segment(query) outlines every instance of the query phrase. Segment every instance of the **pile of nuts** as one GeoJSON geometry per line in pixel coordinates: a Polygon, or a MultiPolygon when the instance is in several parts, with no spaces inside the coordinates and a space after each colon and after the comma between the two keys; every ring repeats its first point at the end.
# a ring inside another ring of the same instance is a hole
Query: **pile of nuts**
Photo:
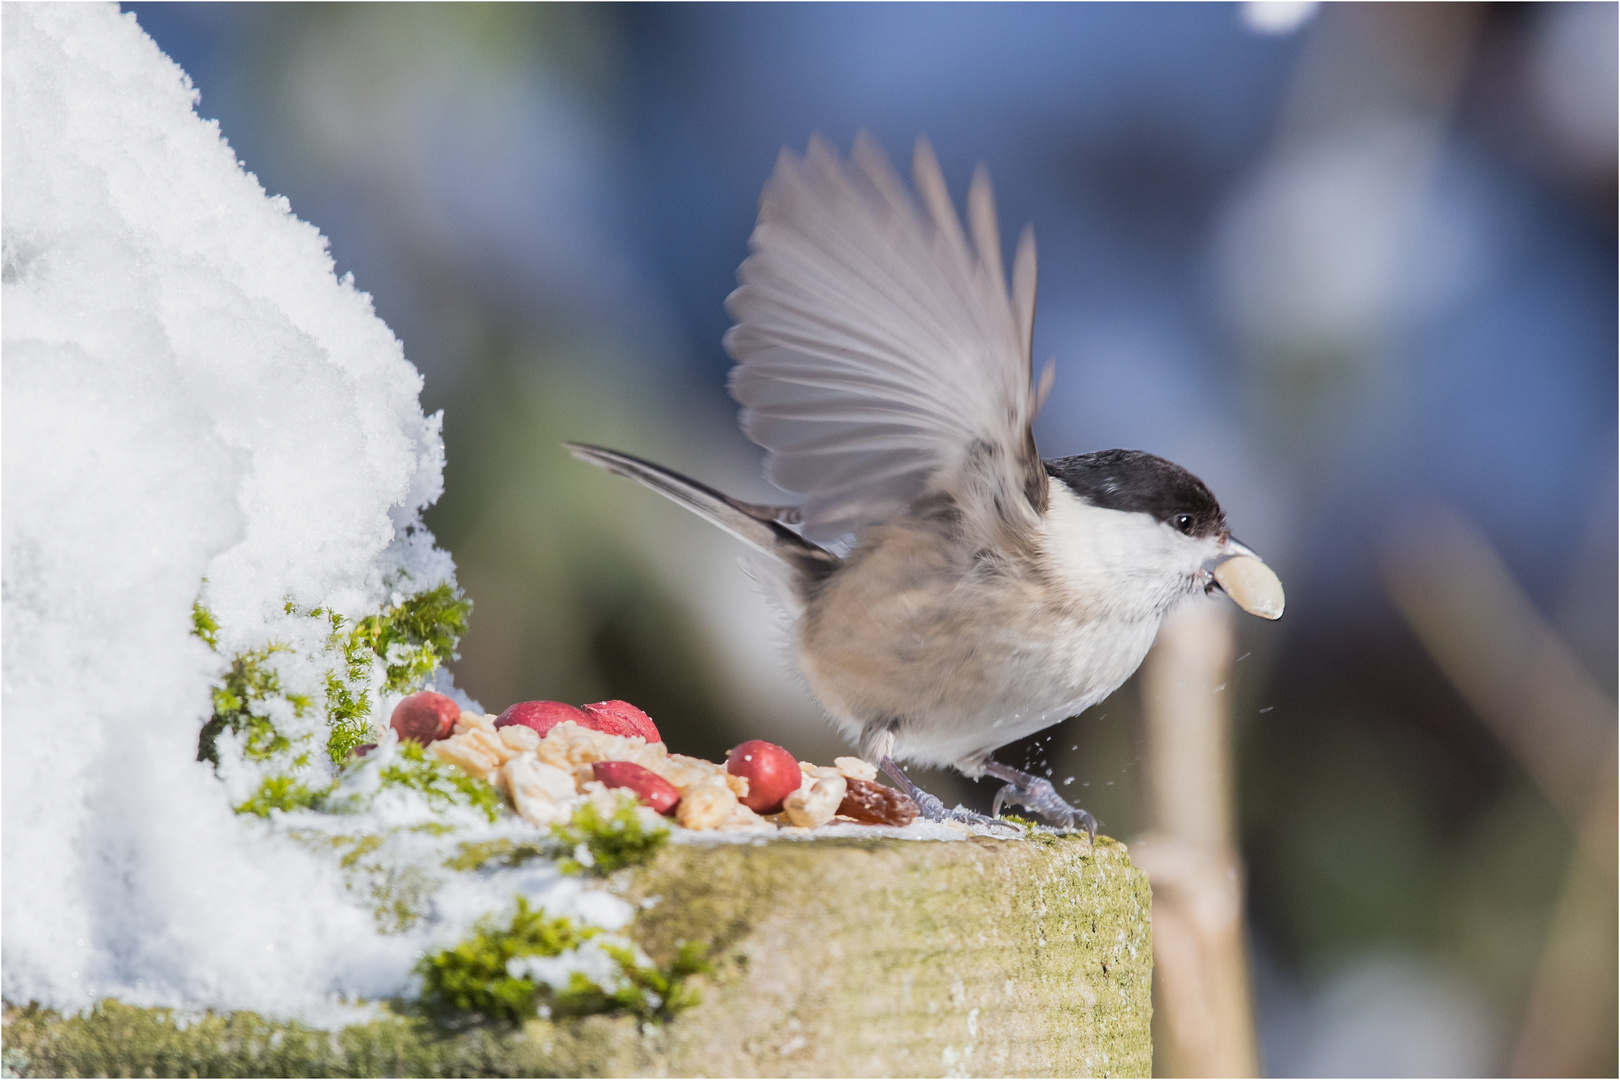
{"type": "Polygon", "coordinates": [[[697,830],[773,830],[784,827],[812,829],[838,819],[872,825],[905,826],[917,817],[917,804],[902,792],[876,783],[876,768],[860,758],[838,757],[831,768],[798,761],[781,746],[753,739],[731,750],[724,765],[667,751],[651,718],[627,701],[609,701],[578,707],[548,700],[514,704],[497,717],[464,712],[447,696],[428,691],[406,697],[393,711],[391,725],[400,738],[422,742],[433,755],[500,789],[520,816],[539,827],[564,822],[587,800],[610,812],[620,789],[637,795],[646,813],[672,817],[681,827],[697,830]]]}

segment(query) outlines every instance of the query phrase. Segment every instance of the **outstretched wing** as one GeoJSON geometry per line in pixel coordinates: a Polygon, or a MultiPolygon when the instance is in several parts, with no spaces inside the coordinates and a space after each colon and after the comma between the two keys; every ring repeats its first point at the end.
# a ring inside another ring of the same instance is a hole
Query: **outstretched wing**
{"type": "Polygon", "coordinates": [[[919,141],[913,166],[920,208],[875,143],[861,135],[848,162],[820,138],[812,140],[804,158],[784,149],[762,197],[759,219],[727,308],[736,323],[724,340],[736,364],[730,383],[747,434],[768,451],[766,474],[780,487],[802,495],[804,531],[813,540],[833,540],[928,497],[949,496],[970,536],[987,541],[1005,529],[1031,525],[1045,505],[1046,479],[1030,430],[1038,404],[1029,358],[1036,277],[1033,235],[1027,228],[1019,244],[1009,298],[989,180],[981,166],[967,197],[971,245],[951,203],[937,160],[925,141],[919,141]]]}

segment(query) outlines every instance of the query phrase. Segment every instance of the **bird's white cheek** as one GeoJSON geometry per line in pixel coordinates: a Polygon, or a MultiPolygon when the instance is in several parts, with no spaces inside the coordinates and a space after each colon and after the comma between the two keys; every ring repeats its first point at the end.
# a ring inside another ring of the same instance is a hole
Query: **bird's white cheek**
{"type": "Polygon", "coordinates": [[[1204,553],[1145,514],[1112,511],[1093,506],[1054,484],[1043,535],[1043,557],[1049,569],[1071,599],[1088,607],[1107,609],[1119,615],[1143,614],[1160,609],[1179,593],[1197,587],[1204,553]]]}

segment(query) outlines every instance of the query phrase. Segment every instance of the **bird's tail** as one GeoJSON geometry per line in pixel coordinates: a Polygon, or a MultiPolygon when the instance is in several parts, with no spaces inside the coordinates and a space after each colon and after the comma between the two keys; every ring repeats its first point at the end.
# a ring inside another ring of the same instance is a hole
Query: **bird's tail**
{"type": "Polygon", "coordinates": [[[797,508],[746,503],[726,495],[706,485],[668,469],[631,455],[587,444],[568,442],[562,444],[574,457],[636,481],[668,497],[760,551],[781,560],[816,578],[838,566],[837,556],[798,535],[784,525],[799,521],[797,508]]]}

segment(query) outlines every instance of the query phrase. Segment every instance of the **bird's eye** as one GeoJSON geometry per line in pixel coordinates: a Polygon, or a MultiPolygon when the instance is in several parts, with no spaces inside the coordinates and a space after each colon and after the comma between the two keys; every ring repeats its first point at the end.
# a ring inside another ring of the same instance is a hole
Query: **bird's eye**
{"type": "Polygon", "coordinates": [[[1192,515],[1184,513],[1175,516],[1173,522],[1176,528],[1183,533],[1187,535],[1191,535],[1193,530],[1194,521],[1192,515]]]}

